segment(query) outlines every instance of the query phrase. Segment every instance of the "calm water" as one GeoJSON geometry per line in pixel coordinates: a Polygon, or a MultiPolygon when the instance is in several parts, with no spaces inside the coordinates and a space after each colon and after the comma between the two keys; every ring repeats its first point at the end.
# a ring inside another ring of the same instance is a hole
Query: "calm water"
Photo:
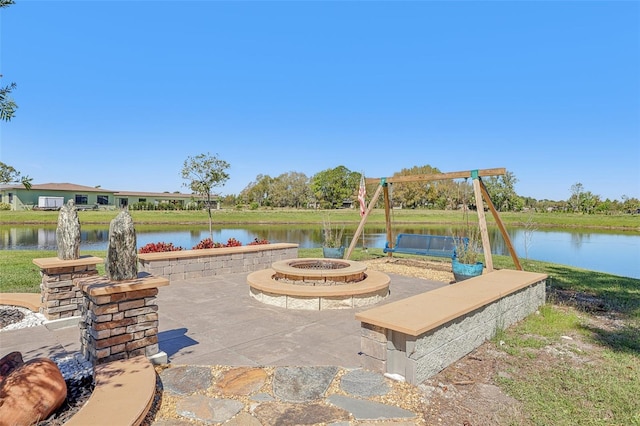
{"type": "MultiPolygon", "coordinates": [[[[510,237],[519,257],[545,261],[635,278],[640,278],[640,235],[628,233],[573,232],[562,230],[539,230],[529,233],[522,229],[509,229],[510,237]]],[[[274,242],[287,242],[298,243],[301,248],[321,247],[322,238],[321,231],[317,226],[279,226],[234,227],[214,228],[213,241],[226,242],[230,237],[246,244],[257,238],[274,242]]],[[[39,227],[18,226],[0,228],[0,250],[30,249],[56,250],[55,227],[39,227]]],[[[208,227],[194,229],[172,226],[172,228],[136,228],[138,248],[150,242],[170,242],[175,245],[190,248],[209,235],[208,227]]],[[[109,228],[91,228],[83,225],[81,240],[81,250],[106,250],[109,228]]],[[[394,227],[394,235],[398,232],[444,235],[455,235],[459,229],[448,227],[394,227]]],[[[364,244],[370,248],[383,248],[386,241],[385,228],[365,227],[364,244]]],[[[510,254],[498,230],[490,228],[492,253],[502,255],[510,254]]],[[[349,244],[356,227],[345,235],[345,247],[349,244]]],[[[362,247],[363,239],[361,235],[357,246],[362,247]]]]}

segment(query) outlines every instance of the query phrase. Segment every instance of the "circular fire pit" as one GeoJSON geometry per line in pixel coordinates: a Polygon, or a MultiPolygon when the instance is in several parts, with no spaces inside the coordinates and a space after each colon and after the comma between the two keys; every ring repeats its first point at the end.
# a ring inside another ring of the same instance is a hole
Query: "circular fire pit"
{"type": "Polygon", "coordinates": [[[331,309],[346,309],[367,306],[377,303],[388,296],[390,279],[386,274],[376,271],[368,271],[365,264],[349,260],[316,258],[283,260],[272,264],[272,268],[251,273],[247,278],[251,296],[263,303],[290,309],[322,310],[331,309]]]}

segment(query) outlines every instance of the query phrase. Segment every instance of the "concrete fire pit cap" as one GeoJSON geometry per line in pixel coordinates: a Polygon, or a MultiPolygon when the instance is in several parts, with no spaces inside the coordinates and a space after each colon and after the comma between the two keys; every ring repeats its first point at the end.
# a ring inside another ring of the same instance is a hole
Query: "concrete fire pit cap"
{"type": "Polygon", "coordinates": [[[300,258],[274,262],[271,268],[278,273],[285,275],[303,275],[310,278],[314,277],[321,278],[325,278],[340,277],[350,275],[362,274],[368,269],[365,263],[340,259],[314,258],[300,258]]]}

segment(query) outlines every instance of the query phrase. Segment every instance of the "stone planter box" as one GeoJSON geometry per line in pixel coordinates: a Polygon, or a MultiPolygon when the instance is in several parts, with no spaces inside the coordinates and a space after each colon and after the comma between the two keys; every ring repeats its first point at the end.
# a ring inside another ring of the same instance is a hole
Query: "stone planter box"
{"type": "Polygon", "coordinates": [[[238,273],[247,273],[261,270],[271,267],[272,263],[283,260],[298,258],[298,244],[286,243],[275,243],[273,244],[247,245],[248,246],[176,251],[168,252],[138,254],[139,271],[166,278],[170,281],[209,277],[218,275],[238,273]]]}

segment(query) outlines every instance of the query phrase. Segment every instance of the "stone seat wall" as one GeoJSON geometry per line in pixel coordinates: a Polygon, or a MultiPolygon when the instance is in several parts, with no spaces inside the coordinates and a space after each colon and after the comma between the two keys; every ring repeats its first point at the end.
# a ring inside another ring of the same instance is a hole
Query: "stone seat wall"
{"type": "Polygon", "coordinates": [[[208,277],[225,274],[252,272],[269,268],[274,262],[298,258],[298,244],[284,243],[275,243],[246,246],[205,249],[138,254],[139,271],[166,278],[172,281],[208,277]]]}
{"type": "Polygon", "coordinates": [[[431,291],[367,310],[356,314],[356,319],[361,321],[361,347],[363,367],[376,371],[403,376],[409,383],[418,384],[437,373],[470,352],[495,335],[498,330],[506,328],[533,313],[545,302],[546,292],[545,286],[547,275],[522,271],[500,270],[431,291]]]}

